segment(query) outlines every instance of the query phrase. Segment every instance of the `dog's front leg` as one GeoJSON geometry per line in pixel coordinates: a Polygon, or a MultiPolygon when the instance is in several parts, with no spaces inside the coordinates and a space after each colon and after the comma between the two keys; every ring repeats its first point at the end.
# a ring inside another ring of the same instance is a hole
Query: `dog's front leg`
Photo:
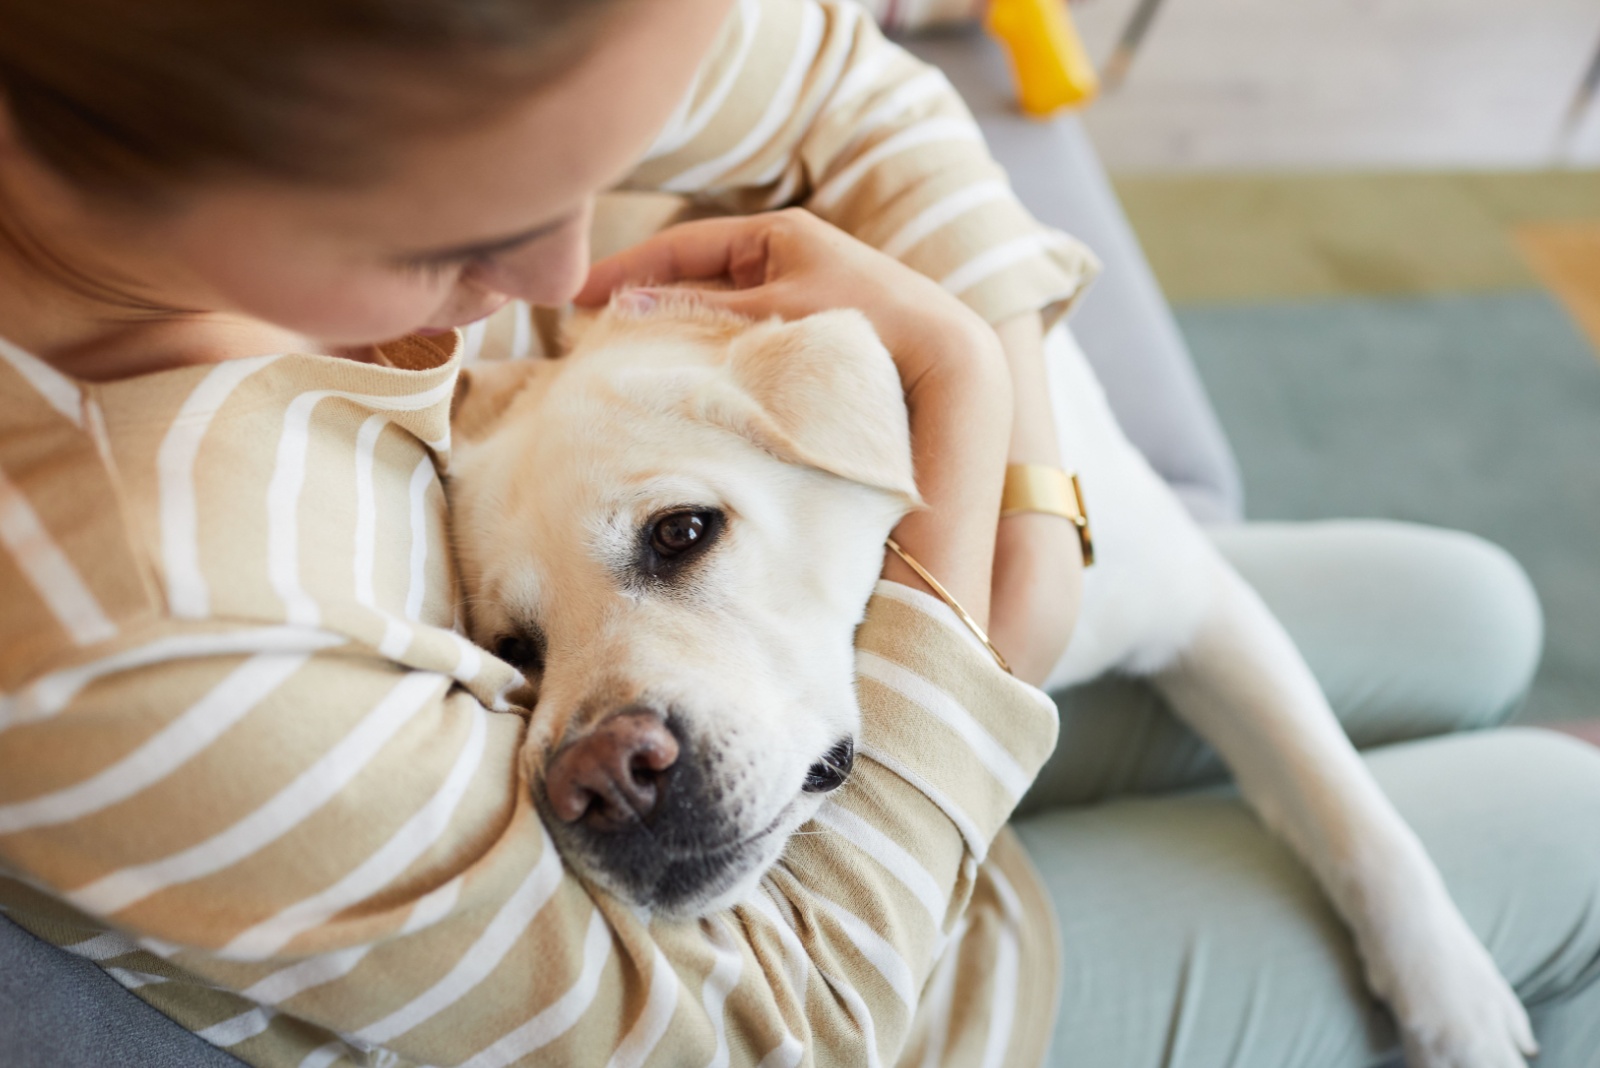
{"type": "Polygon", "coordinates": [[[1214,607],[1187,648],[1154,679],[1177,713],[1218,750],[1232,770],[1244,796],[1269,827],[1284,838],[1312,870],[1353,933],[1371,988],[1390,1005],[1398,1022],[1410,1068],[1520,1068],[1536,1049],[1524,1008],[1453,903],[1441,878],[1416,836],[1395,811],[1344,734],[1312,674],[1281,625],[1242,578],[1218,560],[1214,607]]]}

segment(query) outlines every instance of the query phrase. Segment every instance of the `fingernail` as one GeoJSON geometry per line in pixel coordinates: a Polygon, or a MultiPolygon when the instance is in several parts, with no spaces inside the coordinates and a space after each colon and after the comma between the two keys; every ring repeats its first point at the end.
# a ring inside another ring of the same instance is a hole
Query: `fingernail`
{"type": "Polygon", "coordinates": [[[655,308],[658,302],[655,294],[649,291],[640,289],[632,289],[622,291],[614,295],[612,302],[613,306],[623,311],[636,314],[642,314],[655,308]]]}

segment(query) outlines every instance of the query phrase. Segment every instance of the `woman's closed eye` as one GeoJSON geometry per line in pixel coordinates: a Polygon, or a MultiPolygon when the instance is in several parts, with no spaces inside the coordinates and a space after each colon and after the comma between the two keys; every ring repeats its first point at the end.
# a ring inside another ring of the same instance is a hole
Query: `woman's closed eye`
{"type": "Polygon", "coordinates": [[[435,278],[446,276],[452,272],[491,268],[502,255],[520,249],[560,231],[583,218],[583,212],[568,213],[554,220],[508,236],[463,246],[402,256],[396,263],[402,270],[435,278]]]}
{"type": "Polygon", "coordinates": [[[397,266],[402,273],[432,281],[439,280],[455,274],[464,274],[471,270],[492,267],[495,261],[493,256],[479,253],[461,253],[452,255],[409,258],[398,261],[397,266]]]}

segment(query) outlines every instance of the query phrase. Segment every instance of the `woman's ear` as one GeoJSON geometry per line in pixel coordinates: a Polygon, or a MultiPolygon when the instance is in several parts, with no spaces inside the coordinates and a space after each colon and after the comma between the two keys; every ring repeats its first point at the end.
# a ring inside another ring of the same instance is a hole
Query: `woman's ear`
{"type": "Polygon", "coordinates": [[[516,396],[541,374],[549,372],[549,361],[533,359],[483,361],[463,369],[458,378],[451,406],[452,435],[459,441],[474,441],[487,436],[499,422],[516,396]]]}
{"type": "Polygon", "coordinates": [[[902,386],[893,360],[864,315],[851,309],[821,313],[791,323],[759,325],[735,339],[729,366],[735,383],[760,411],[739,430],[757,444],[785,460],[810,466],[901,497],[909,507],[921,504],[914,477],[908,419],[902,386]]]}

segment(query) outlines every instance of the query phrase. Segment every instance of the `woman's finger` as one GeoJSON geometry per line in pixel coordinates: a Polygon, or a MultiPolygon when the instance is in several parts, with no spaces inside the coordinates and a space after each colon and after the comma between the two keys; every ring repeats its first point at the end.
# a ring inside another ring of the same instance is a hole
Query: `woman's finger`
{"type": "Polygon", "coordinates": [[[775,316],[787,320],[801,318],[816,312],[819,308],[796,304],[786,287],[780,283],[747,289],[703,289],[690,286],[672,289],[643,287],[624,290],[618,299],[634,302],[630,305],[634,310],[645,311],[664,300],[689,303],[758,320],[765,320],[775,316]]]}
{"type": "Polygon", "coordinates": [[[729,278],[748,271],[753,253],[759,255],[764,245],[764,223],[759,217],[727,217],[693,221],[663,230],[642,243],[593,264],[584,288],[574,300],[579,305],[592,306],[604,303],[613,292],[623,287],[665,285],[687,281],[729,278]]]}

